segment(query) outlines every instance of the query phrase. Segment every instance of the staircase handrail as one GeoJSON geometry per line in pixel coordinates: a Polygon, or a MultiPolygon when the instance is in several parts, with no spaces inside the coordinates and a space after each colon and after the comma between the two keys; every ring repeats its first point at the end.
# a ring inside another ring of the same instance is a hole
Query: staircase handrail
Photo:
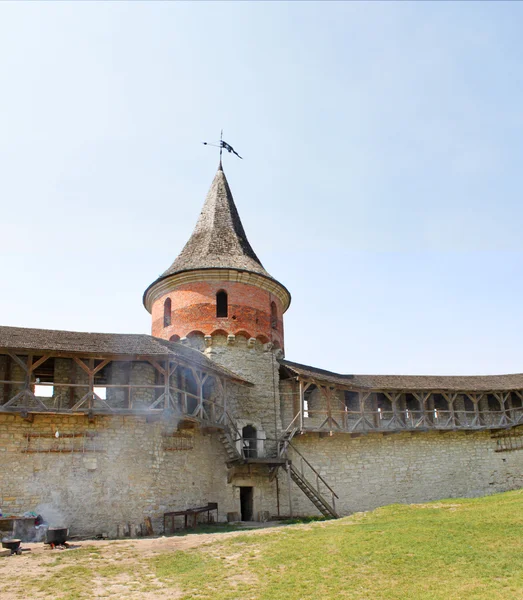
{"type": "Polygon", "coordinates": [[[283,432],[278,440],[277,449],[279,458],[281,457],[286,453],[288,445],[290,441],[298,431],[300,429],[296,426],[294,426],[295,422],[299,417],[301,413],[298,413],[283,432]]]}
{"type": "Polygon", "coordinates": [[[301,458],[305,463],[315,474],[317,479],[321,481],[328,489],[335,498],[339,499],[339,497],[336,493],[320,474],[305,457],[289,440],[288,444],[301,458]]]}
{"type": "Polygon", "coordinates": [[[297,413],[293,419],[284,431],[283,434],[284,434],[292,430],[295,422],[300,417],[300,413],[297,413]]]}
{"type": "Polygon", "coordinates": [[[241,432],[240,432],[231,416],[228,412],[229,411],[224,411],[225,413],[227,424],[228,425],[232,426],[233,431],[235,434],[237,439],[241,439],[243,437],[241,432]]]}

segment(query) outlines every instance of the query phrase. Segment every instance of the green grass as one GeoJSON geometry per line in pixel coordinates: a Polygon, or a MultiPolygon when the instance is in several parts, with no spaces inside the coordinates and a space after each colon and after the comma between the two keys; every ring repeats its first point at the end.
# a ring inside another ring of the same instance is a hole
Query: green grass
{"type": "Polygon", "coordinates": [[[40,592],[53,589],[59,592],[58,597],[73,600],[93,597],[94,578],[110,585],[112,580],[130,578],[129,591],[120,597],[137,598],[147,589],[165,596],[169,590],[176,590],[180,597],[219,600],[253,599],[268,600],[346,599],[371,600],[502,600],[523,599],[523,490],[479,499],[455,499],[420,505],[391,505],[369,513],[361,513],[336,521],[323,521],[220,537],[217,541],[184,551],[177,550],[151,557],[124,546],[89,547],[62,554],[48,566],[45,576],[27,584],[26,597],[31,598],[31,588],[40,592]]]}
{"type": "Polygon", "coordinates": [[[337,521],[285,528],[269,534],[243,535],[213,545],[207,548],[157,557],[150,562],[159,579],[175,584],[185,592],[186,599],[195,596],[217,600],[238,598],[281,599],[297,600],[327,598],[414,600],[504,599],[523,598],[523,492],[519,491],[480,499],[452,500],[423,505],[394,505],[337,521]]]}

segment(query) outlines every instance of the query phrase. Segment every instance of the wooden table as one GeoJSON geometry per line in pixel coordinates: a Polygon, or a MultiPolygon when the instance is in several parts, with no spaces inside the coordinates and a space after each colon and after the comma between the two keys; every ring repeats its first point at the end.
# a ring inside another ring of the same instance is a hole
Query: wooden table
{"type": "Polygon", "coordinates": [[[167,533],[167,520],[171,519],[171,529],[173,534],[175,530],[174,521],[176,516],[185,516],[185,528],[188,528],[188,522],[190,517],[192,521],[192,528],[196,528],[198,514],[207,512],[208,516],[208,523],[210,520],[210,511],[216,510],[216,520],[218,520],[218,503],[209,503],[205,506],[198,507],[177,511],[164,513],[164,534],[167,533]]]}

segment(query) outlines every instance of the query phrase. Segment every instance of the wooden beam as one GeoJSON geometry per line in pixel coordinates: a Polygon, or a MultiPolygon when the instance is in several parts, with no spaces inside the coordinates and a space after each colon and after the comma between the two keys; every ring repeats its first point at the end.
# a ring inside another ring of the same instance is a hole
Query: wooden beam
{"type": "Polygon", "coordinates": [[[110,363],[113,360],[109,359],[105,359],[97,366],[93,369],[93,375],[97,373],[110,363]]]}
{"type": "Polygon", "coordinates": [[[159,372],[165,377],[166,373],[166,369],[159,364],[156,360],[152,359],[148,359],[147,362],[148,362],[159,372]]]}
{"type": "Polygon", "coordinates": [[[76,356],[73,356],[73,360],[89,375],[91,374],[91,370],[90,369],[85,363],[83,360],[76,356]]]}
{"type": "Polygon", "coordinates": [[[33,371],[43,364],[45,362],[52,357],[49,355],[45,355],[32,364],[30,370],[33,371]]]}
{"type": "Polygon", "coordinates": [[[28,369],[28,365],[21,360],[17,355],[9,351],[7,353],[11,358],[14,362],[16,362],[27,374],[28,369]]]}

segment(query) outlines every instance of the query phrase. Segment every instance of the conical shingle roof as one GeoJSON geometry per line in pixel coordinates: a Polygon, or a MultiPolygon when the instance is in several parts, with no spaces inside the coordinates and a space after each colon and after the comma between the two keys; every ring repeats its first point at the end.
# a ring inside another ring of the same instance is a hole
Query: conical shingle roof
{"type": "Polygon", "coordinates": [[[209,191],[194,231],[180,254],[169,268],[162,274],[161,278],[188,270],[218,268],[229,268],[256,273],[270,278],[248,241],[235,204],[228,182],[220,164],[209,191]]]}
{"type": "Polygon", "coordinates": [[[145,290],[143,298],[145,306],[150,313],[154,299],[161,296],[170,286],[175,285],[182,280],[194,280],[193,276],[199,277],[203,271],[207,272],[206,277],[213,279],[226,279],[230,281],[246,281],[279,296],[284,311],[288,308],[291,298],[289,291],[266,271],[248,241],[242,224],[228,183],[220,163],[218,170],[214,178],[195,228],[190,238],[173,264],[145,290]]]}

